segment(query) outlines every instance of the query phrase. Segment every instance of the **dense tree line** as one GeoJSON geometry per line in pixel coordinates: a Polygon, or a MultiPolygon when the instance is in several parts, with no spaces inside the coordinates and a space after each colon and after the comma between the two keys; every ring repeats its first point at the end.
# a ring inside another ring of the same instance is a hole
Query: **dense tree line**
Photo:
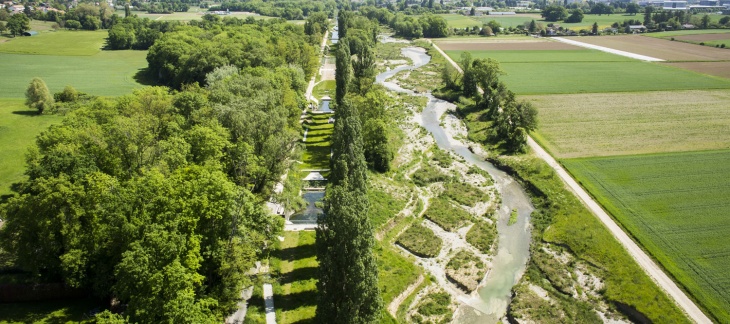
{"type": "Polygon", "coordinates": [[[244,20],[233,18],[220,20],[219,16],[207,15],[202,21],[190,22],[188,26],[177,27],[175,31],[163,34],[149,50],[147,57],[149,72],[162,83],[177,88],[189,83],[206,84],[205,76],[219,66],[231,65],[239,68],[250,67],[260,67],[273,68],[290,65],[300,67],[308,77],[315,71],[319,62],[317,54],[318,50],[316,46],[309,43],[310,39],[304,35],[303,26],[286,23],[282,20],[267,21],[250,19],[244,20]]]}
{"type": "Polygon", "coordinates": [[[301,20],[310,15],[317,12],[326,12],[331,19],[338,4],[333,0],[320,1],[308,0],[287,0],[273,1],[251,0],[243,0],[241,1],[226,1],[217,6],[213,6],[208,10],[222,10],[254,12],[265,16],[280,17],[289,20],[301,20]]]}
{"type": "Polygon", "coordinates": [[[119,20],[109,29],[108,34],[107,42],[109,49],[116,50],[130,49],[145,50],[152,46],[157,39],[161,37],[163,33],[171,32],[177,27],[183,24],[177,21],[154,21],[147,18],[139,18],[136,16],[129,16],[119,20]]]}
{"type": "Polygon", "coordinates": [[[501,142],[504,149],[510,152],[523,152],[526,148],[528,132],[535,130],[537,126],[537,111],[530,102],[516,100],[514,93],[508,89],[505,83],[498,78],[503,74],[498,62],[492,59],[473,59],[469,53],[462,53],[460,64],[464,72],[459,74],[453,67],[446,65],[442,73],[442,78],[448,91],[455,91],[459,94],[474,99],[474,109],[483,110],[487,118],[492,121],[489,140],[495,142],[501,142]]]}

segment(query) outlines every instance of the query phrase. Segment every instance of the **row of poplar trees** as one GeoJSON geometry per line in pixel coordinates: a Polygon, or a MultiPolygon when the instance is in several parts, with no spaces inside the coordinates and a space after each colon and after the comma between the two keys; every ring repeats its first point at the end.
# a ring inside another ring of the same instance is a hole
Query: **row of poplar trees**
{"type": "Polygon", "coordinates": [[[338,19],[340,40],[336,52],[336,120],[334,129],[332,147],[331,170],[324,203],[324,212],[326,216],[320,219],[316,242],[319,264],[318,299],[316,315],[319,322],[338,323],[374,323],[379,322],[383,305],[378,286],[378,276],[376,260],[373,251],[375,244],[372,225],[368,218],[369,204],[367,193],[367,167],[362,130],[362,123],[357,108],[346,96],[349,88],[359,89],[368,82],[372,84],[372,73],[361,71],[368,70],[364,65],[369,65],[371,71],[373,62],[371,46],[352,55],[346,38],[351,31],[349,22],[353,13],[343,10],[338,13],[338,19]]]}

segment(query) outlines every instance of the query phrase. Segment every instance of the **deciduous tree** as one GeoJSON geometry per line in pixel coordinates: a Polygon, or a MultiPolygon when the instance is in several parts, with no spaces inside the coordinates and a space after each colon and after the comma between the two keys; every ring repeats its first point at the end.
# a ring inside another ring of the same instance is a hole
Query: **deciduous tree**
{"type": "Polygon", "coordinates": [[[26,91],[26,100],[25,104],[30,108],[35,109],[41,114],[47,109],[51,108],[54,103],[53,97],[50,92],[48,88],[43,80],[39,78],[34,78],[29,85],[26,91]]]}
{"type": "Polygon", "coordinates": [[[11,16],[8,19],[6,27],[14,37],[18,35],[22,35],[26,31],[30,30],[30,19],[24,13],[18,13],[11,16]]]}

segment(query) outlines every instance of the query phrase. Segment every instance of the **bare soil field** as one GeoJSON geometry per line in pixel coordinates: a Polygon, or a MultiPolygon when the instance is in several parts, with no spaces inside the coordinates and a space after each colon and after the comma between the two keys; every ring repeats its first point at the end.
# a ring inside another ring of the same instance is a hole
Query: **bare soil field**
{"type": "Polygon", "coordinates": [[[514,40],[510,41],[502,41],[480,42],[469,41],[453,42],[437,42],[438,46],[443,50],[515,50],[577,50],[582,48],[573,45],[552,41],[519,41],[514,40]]]}
{"type": "Polygon", "coordinates": [[[643,55],[654,57],[670,61],[717,61],[730,60],[730,53],[728,50],[686,43],[635,35],[624,35],[620,36],[582,37],[571,38],[571,39],[582,42],[643,55]]]}
{"type": "Polygon", "coordinates": [[[540,123],[536,137],[557,159],[567,158],[689,151],[725,149],[730,148],[730,112],[727,108],[730,104],[730,90],[691,90],[689,91],[659,91],[636,93],[597,93],[562,95],[520,96],[531,102],[538,108],[540,123]]]}
{"type": "MultiPolygon", "coordinates": [[[[692,71],[709,75],[721,77],[728,78],[730,79],[730,61],[717,61],[715,62],[678,62],[660,63],[670,66],[672,66],[692,71]]],[[[727,54],[730,56],[730,53],[727,54]]]]}
{"type": "Polygon", "coordinates": [[[678,40],[688,41],[693,42],[699,42],[719,40],[723,40],[730,39],[730,34],[723,33],[721,34],[697,34],[693,35],[675,36],[674,38],[678,40]]]}

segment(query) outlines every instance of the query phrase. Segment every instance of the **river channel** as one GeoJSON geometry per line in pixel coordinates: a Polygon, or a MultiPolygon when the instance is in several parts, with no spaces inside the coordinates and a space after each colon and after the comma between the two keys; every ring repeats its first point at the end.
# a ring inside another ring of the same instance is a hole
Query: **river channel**
{"type": "Polygon", "coordinates": [[[415,93],[387,80],[402,71],[417,69],[427,64],[431,58],[422,47],[408,47],[401,50],[402,54],[413,61],[413,65],[404,65],[382,73],[376,76],[376,83],[381,84],[389,90],[428,98],[428,104],[419,117],[420,125],[432,134],[438,147],[463,157],[465,161],[486,171],[491,175],[502,198],[502,205],[498,212],[497,230],[499,235],[498,250],[492,261],[492,266],[477,292],[470,297],[460,301],[462,305],[454,316],[457,323],[497,323],[506,313],[511,297],[511,290],[524,272],[529,255],[529,245],[531,237],[529,222],[530,215],[534,209],[529,198],[519,183],[504,172],[470,151],[468,147],[457,141],[442,127],[440,118],[448,109],[455,109],[455,105],[434,97],[429,93],[415,93]],[[518,209],[518,219],[515,224],[507,226],[509,215],[512,209],[518,209]]]}

